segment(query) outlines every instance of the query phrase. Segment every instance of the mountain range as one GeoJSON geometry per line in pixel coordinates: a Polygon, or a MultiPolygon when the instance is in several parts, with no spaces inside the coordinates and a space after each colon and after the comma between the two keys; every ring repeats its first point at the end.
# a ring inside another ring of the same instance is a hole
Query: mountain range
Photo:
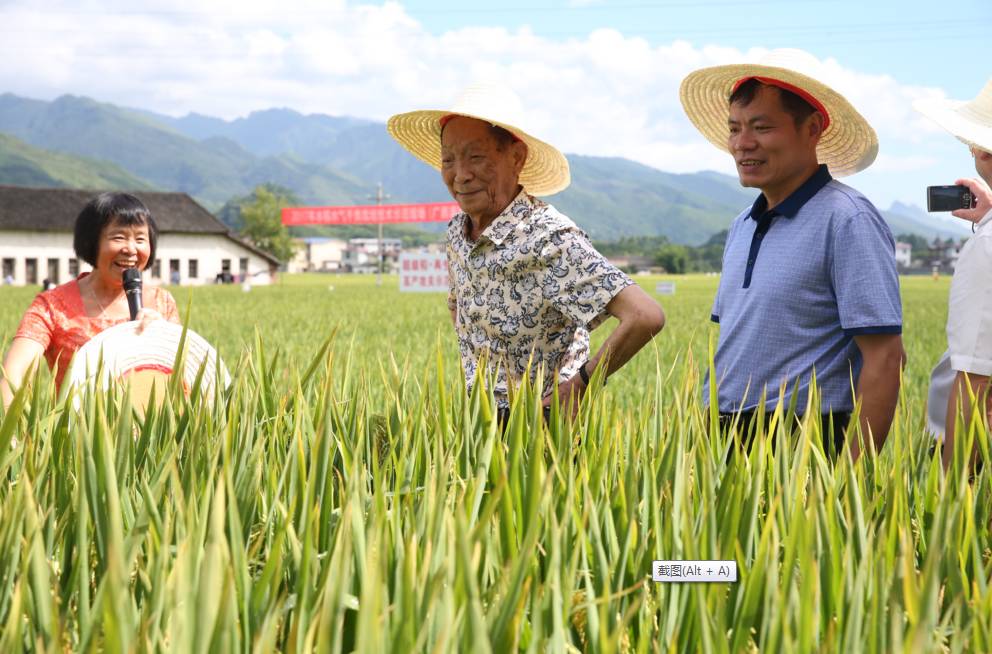
{"type": "MultiPolygon", "coordinates": [[[[356,118],[301,114],[289,109],[270,109],[229,121],[197,114],[177,118],[66,95],[51,101],[36,100],[0,93],[0,184],[64,187],[174,190],[188,193],[214,212],[234,197],[244,196],[260,183],[272,183],[288,188],[307,205],[367,204],[380,181],[393,202],[444,201],[450,199],[437,172],[408,154],[389,137],[382,123],[356,118]]],[[[569,154],[573,184],[549,200],[598,241],[635,236],[664,236],[677,243],[697,245],[727,226],[732,218],[753,201],[755,191],[741,188],[734,177],[712,172],[677,174],[664,172],[629,160],[569,154]]],[[[883,213],[895,234],[914,233],[928,238],[961,236],[967,230],[951,220],[935,219],[916,207],[897,203],[883,213]]]]}

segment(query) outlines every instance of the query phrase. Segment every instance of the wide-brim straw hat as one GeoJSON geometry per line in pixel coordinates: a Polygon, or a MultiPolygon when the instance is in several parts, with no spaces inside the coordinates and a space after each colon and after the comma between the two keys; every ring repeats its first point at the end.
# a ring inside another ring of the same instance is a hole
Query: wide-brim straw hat
{"type": "Polygon", "coordinates": [[[941,99],[918,99],[913,104],[915,109],[935,122],[965,144],[992,153],[992,80],[988,81],[977,97],[969,101],[961,101],[941,99]]]}
{"type": "Polygon", "coordinates": [[[441,170],[441,118],[454,115],[475,118],[506,129],[526,144],[528,149],[527,158],[520,174],[519,183],[529,193],[536,196],[552,195],[565,189],[570,183],[570,171],[568,161],[559,150],[535,136],[527,127],[527,122],[520,98],[510,88],[495,84],[476,84],[463,90],[449,109],[420,110],[394,115],[387,121],[387,129],[390,135],[412,154],[437,170],[441,170]]]}
{"type": "Polygon", "coordinates": [[[699,131],[712,143],[724,151],[728,151],[729,125],[729,98],[738,83],[749,78],[761,78],[778,81],[809,96],[826,111],[829,123],[817,146],[818,161],[827,165],[832,175],[838,177],[853,174],[866,168],[875,160],[878,150],[878,138],[873,128],[845,97],[823,82],[822,64],[813,56],[802,50],[773,50],[756,62],[714,66],[694,71],[683,80],[680,87],[680,99],[686,114],[699,131]]]}
{"type": "Polygon", "coordinates": [[[230,375],[215,349],[195,331],[187,330],[184,338],[182,326],[163,320],[158,320],[148,324],[141,334],[137,333],[138,321],[125,322],[102,331],[84,344],[74,355],[64,383],[66,389],[84,385],[95,380],[100,388],[115,382],[126,382],[130,376],[143,371],[154,371],[165,377],[180,373],[186,390],[193,388],[201,369],[200,392],[206,398],[210,397],[217,381],[227,388],[230,382],[230,375]],[[181,344],[184,349],[182,372],[172,370],[181,344]],[[220,379],[216,378],[219,371],[220,379]]]}

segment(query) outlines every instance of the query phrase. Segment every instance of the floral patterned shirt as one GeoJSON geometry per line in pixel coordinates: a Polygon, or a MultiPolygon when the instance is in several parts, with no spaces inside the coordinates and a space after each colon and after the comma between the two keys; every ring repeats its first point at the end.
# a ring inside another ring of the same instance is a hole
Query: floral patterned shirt
{"type": "MultiPolygon", "coordinates": [[[[594,249],[585,233],[552,206],[522,191],[473,243],[467,238],[468,215],[460,212],[449,222],[446,247],[449,273],[449,309],[455,312],[455,325],[466,382],[471,389],[481,357],[487,356],[489,369],[496,374],[495,396],[500,407],[508,406],[508,374],[517,382],[527,371],[532,355],[531,378],[535,379],[539,365],[546,371],[557,371],[559,383],[571,378],[589,357],[589,333],[606,319],[605,306],[624,288],[635,283],[594,249]]],[[[553,376],[547,373],[543,391],[547,395],[553,388],[553,376]]]]}

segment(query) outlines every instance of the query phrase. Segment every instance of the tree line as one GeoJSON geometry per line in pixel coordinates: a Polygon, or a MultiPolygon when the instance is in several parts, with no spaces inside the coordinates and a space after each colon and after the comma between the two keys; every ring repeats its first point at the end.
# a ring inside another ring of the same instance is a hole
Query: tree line
{"type": "Polygon", "coordinates": [[[695,246],[674,243],[664,236],[649,236],[625,237],[615,241],[594,242],[596,249],[608,258],[631,257],[643,257],[648,259],[653,266],[662,268],[669,274],[679,274],[697,272],[720,272],[722,265],[722,256],[728,230],[722,230],[712,235],[703,245],[695,246]]]}

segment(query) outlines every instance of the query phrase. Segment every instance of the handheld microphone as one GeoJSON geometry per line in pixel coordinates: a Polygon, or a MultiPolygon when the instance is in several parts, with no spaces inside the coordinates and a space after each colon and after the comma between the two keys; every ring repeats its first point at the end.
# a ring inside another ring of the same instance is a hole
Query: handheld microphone
{"type": "Polygon", "coordinates": [[[129,308],[130,316],[130,320],[136,320],[138,314],[142,308],[142,283],[141,272],[136,268],[129,268],[124,270],[123,275],[123,286],[126,296],[129,308]]]}

